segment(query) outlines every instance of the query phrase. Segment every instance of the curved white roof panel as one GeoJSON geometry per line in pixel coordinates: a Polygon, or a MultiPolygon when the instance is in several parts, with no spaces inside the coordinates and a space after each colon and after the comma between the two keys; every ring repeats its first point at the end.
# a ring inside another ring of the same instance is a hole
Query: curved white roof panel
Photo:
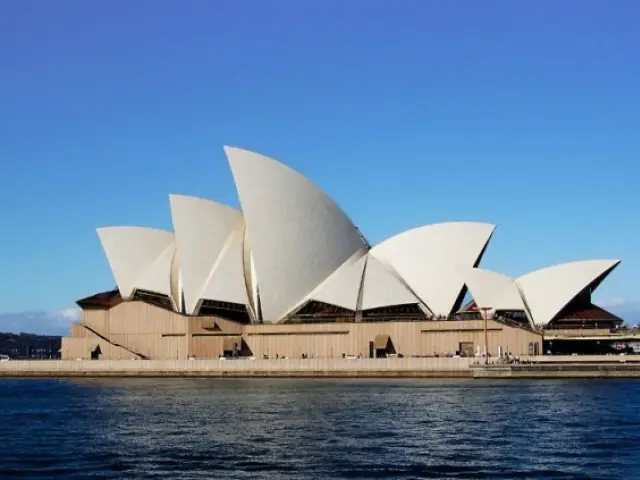
{"type": "MultiPolygon", "coordinates": [[[[170,246],[166,248],[154,262],[135,279],[134,284],[134,289],[141,289],[166,295],[173,298],[172,291],[172,272],[173,262],[176,251],[175,245],[173,242],[170,246]]],[[[176,301],[176,305],[178,305],[179,297],[176,301]]]]}
{"type": "Polygon", "coordinates": [[[244,230],[243,251],[243,266],[245,286],[247,292],[249,304],[248,305],[251,315],[254,321],[259,321],[257,303],[257,277],[246,228],[246,225],[244,230]]]}
{"type": "Polygon", "coordinates": [[[244,223],[240,221],[228,238],[222,251],[217,261],[213,266],[211,273],[201,295],[202,299],[208,299],[241,304],[248,305],[249,301],[243,263],[244,249],[243,245],[244,241],[244,223]]]}
{"type": "Polygon", "coordinates": [[[174,234],[168,231],[141,227],[124,226],[120,227],[108,227],[96,229],[121,295],[124,299],[129,299],[132,295],[135,288],[141,288],[154,291],[154,287],[163,290],[157,293],[170,294],[170,277],[172,254],[171,252],[174,248],[174,234]],[[144,275],[150,270],[155,271],[163,271],[164,278],[157,284],[149,277],[144,275]],[[166,264],[168,269],[164,272],[166,264]]]}
{"type": "Polygon", "coordinates": [[[449,315],[454,310],[456,301],[464,287],[465,281],[464,275],[458,267],[472,267],[476,266],[496,226],[490,224],[473,222],[450,222],[424,226],[406,231],[384,241],[373,248],[370,254],[395,271],[435,315],[449,315]]]}
{"type": "Polygon", "coordinates": [[[474,268],[469,268],[465,270],[465,283],[469,290],[477,306],[483,308],[490,308],[496,310],[506,310],[511,311],[526,310],[515,278],[484,269],[474,268]]]}
{"type": "Polygon", "coordinates": [[[202,296],[205,285],[209,278],[213,267],[233,230],[242,220],[242,214],[233,208],[211,201],[195,197],[179,195],[170,195],[171,214],[175,232],[176,243],[180,258],[185,305],[185,309],[188,314],[193,314],[202,296]]]}
{"type": "Polygon", "coordinates": [[[366,310],[390,306],[421,303],[419,299],[391,272],[379,261],[374,257],[368,254],[365,269],[363,284],[362,287],[361,310],[366,310]]]}
{"type": "Polygon", "coordinates": [[[310,299],[334,305],[354,311],[356,311],[357,307],[358,297],[363,280],[363,276],[366,260],[366,250],[362,249],[340,267],[310,295],[310,299]]]}
{"type": "Polygon", "coordinates": [[[184,312],[183,297],[182,281],[181,268],[177,248],[174,250],[174,254],[171,265],[170,280],[170,284],[171,298],[173,299],[175,311],[184,312]]]}
{"type": "Polygon", "coordinates": [[[620,262],[619,260],[587,260],[561,264],[537,270],[522,276],[516,280],[525,298],[529,313],[534,323],[541,326],[548,324],[573,298],[586,288],[603,280],[620,262]]]}
{"type": "Polygon", "coordinates": [[[249,238],[259,284],[260,301],[264,322],[277,322],[283,318],[358,250],[363,247],[364,243],[358,231],[346,214],[319,188],[303,176],[290,168],[268,157],[242,149],[225,147],[226,152],[236,184],[249,238]]]}

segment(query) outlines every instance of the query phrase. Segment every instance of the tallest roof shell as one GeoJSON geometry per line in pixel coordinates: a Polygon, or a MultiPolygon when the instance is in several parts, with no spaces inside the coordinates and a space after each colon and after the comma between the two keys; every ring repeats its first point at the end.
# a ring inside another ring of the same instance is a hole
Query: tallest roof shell
{"type": "Polygon", "coordinates": [[[310,293],[356,252],[365,246],[360,233],[349,218],[332,199],[307,178],[282,163],[260,154],[233,147],[224,147],[231,167],[251,244],[251,248],[257,274],[260,281],[259,289],[263,321],[276,322],[284,318],[310,293]]]}

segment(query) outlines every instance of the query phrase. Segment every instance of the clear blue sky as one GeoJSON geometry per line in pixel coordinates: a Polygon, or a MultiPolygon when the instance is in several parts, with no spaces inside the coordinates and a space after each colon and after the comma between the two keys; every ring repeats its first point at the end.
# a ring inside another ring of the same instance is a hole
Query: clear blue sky
{"type": "Polygon", "coordinates": [[[73,305],[74,300],[115,285],[94,230],[99,226],[121,224],[170,227],[168,193],[193,194],[237,205],[233,181],[221,147],[226,144],[249,148],[276,157],[313,179],[336,199],[374,243],[412,226],[450,220],[490,221],[499,225],[482,266],[515,275],[553,263],[589,258],[621,258],[623,263],[600,288],[598,297],[607,303],[638,301],[640,211],[640,3],[633,1],[458,2],[333,0],[213,1],[60,1],[3,0],[0,4],[0,237],[0,312],[56,311],[73,305]]]}

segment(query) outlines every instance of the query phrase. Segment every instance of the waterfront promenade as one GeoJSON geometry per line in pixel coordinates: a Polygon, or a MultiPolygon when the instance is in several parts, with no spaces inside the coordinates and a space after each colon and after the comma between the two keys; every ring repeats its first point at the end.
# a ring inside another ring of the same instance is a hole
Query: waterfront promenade
{"type": "Polygon", "coordinates": [[[477,358],[415,358],[345,359],[341,358],[252,360],[248,359],[230,360],[86,360],[76,361],[56,360],[10,361],[0,362],[0,377],[226,377],[300,377],[441,378],[588,378],[621,377],[640,378],[640,356],[549,356],[523,357],[524,364],[502,364],[496,363],[486,366],[477,358]]]}
{"type": "Polygon", "coordinates": [[[217,360],[95,360],[70,361],[62,360],[18,361],[0,362],[0,376],[27,377],[428,377],[471,377],[470,365],[478,360],[473,358],[406,358],[362,359],[322,358],[323,359],[217,360]]]}

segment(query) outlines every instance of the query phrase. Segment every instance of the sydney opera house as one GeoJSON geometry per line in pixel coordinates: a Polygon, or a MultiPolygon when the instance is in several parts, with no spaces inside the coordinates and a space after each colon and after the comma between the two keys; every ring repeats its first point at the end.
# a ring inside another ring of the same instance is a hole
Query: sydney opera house
{"type": "Polygon", "coordinates": [[[373,246],[334,201],[308,179],[276,160],[242,149],[226,147],[226,153],[237,189],[241,211],[206,199],[177,195],[169,195],[173,231],[127,226],[98,228],[98,235],[115,279],[116,288],[77,301],[83,312],[82,322],[72,325],[70,336],[63,339],[62,358],[151,359],[242,357],[274,358],[476,355],[483,355],[486,316],[489,354],[493,356],[508,352],[514,355],[542,353],[547,332],[593,331],[619,328],[623,320],[591,303],[592,292],[619,265],[619,260],[587,260],[546,267],[515,278],[478,267],[495,230],[495,225],[472,222],[441,223],[410,229],[373,246]]]}

